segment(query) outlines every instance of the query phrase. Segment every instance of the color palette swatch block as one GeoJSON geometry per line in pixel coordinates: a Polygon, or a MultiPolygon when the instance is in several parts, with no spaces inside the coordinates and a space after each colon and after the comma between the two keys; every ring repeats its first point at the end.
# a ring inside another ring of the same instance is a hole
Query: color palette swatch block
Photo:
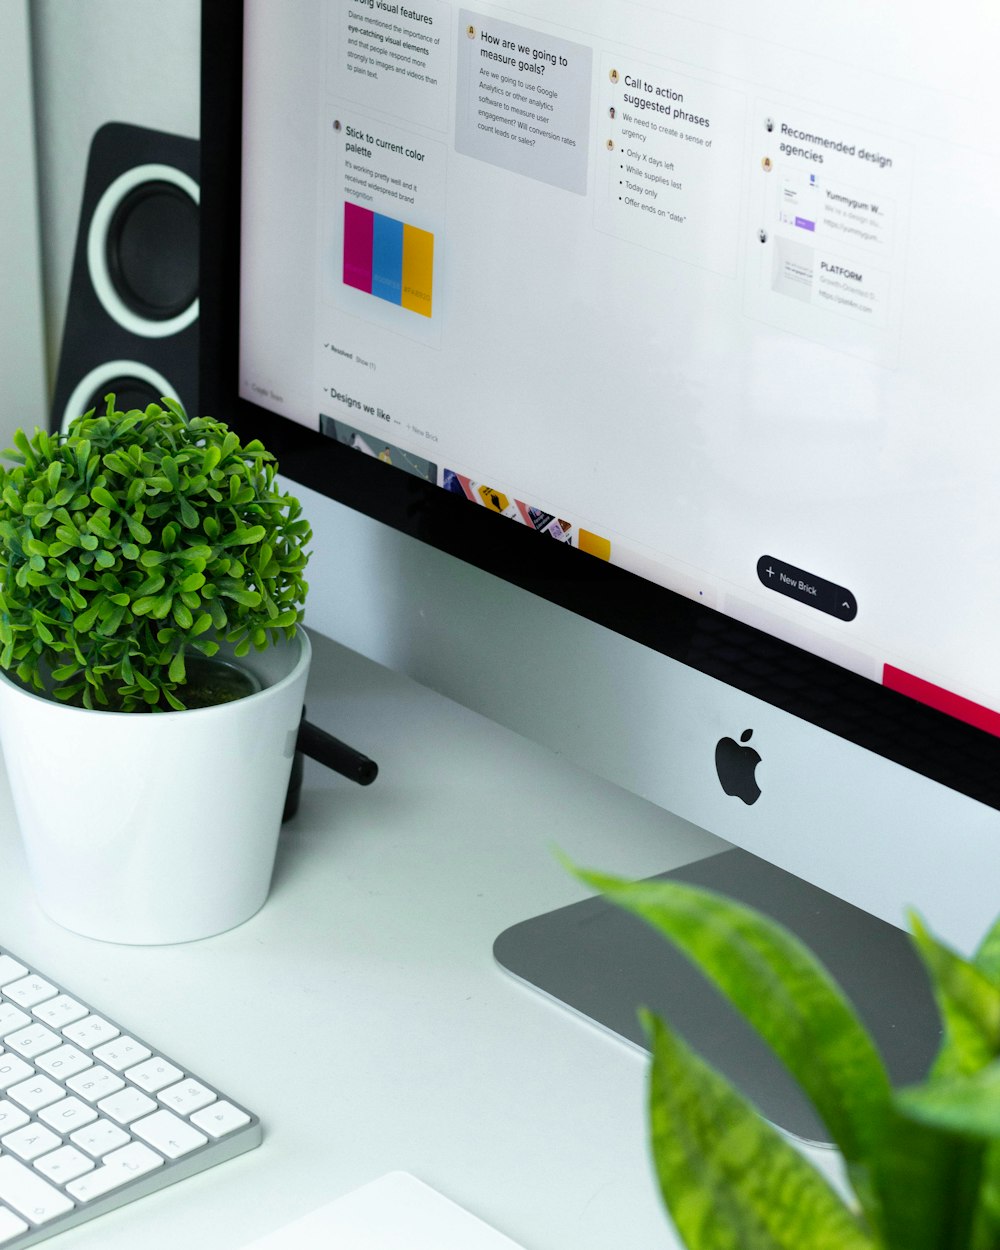
{"type": "Polygon", "coordinates": [[[434,237],[432,233],[345,201],[344,216],[343,278],[345,284],[427,317],[432,315],[433,263],[434,237]]]}

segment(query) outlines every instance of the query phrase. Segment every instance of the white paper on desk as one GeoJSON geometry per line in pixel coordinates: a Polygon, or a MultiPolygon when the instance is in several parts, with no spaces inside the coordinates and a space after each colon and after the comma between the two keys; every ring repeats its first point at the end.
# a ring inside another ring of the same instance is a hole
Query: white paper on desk
{"type": "Polygon", "coordinates": [[[245,1246],[243,1250],[523,1250],[521,1247],[410,1174],[394,1171],[349,1193],[274,1232],[245,1246]]]}

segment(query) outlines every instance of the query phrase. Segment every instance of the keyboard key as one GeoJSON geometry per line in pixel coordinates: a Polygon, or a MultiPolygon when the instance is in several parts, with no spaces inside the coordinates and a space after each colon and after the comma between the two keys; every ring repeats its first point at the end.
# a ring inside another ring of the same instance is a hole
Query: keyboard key
{"type": "Polygon", "coordinates": [[[0,1208],[0,1245],[5,1244],[28,1229],[28,1225],[11,1211],[5,1208],[0,1208]]]}
{"type": "Polygon", "coordinates": [[[98,1113],[94,1108],[75,1097],[70,1096],[39,1111],[38,1119],[65,1135],[97,1119],[98,1113]]]}
{"type": "Polygon", "coordinates": [[[151,1051],[132,1038],[121,1036],[98,1047],[93,1053],[96,1058],[116,1072],[120,1072],[129,1067],[137,1064],[151,1055],[151,1051]]]}
{"type": "Polygon", "coordinates": [[[30,1008],[57,995],[57,988],[42,978],[32,975],[28,975],[12,983],[3,986],[3,995],[23,1008],[30,1008]]]}
{"type": "Polygon", "coordinates": [[[6,1100],[1,1100],[0,1105],[0,1135],[14,1130],[29,1122],[29,1116],[23,1109],[6,1100]]]}
{"type": "Polygon", "coordinates": [[[70,1024],[81,1019],[89,1014],[88,1009],[76,1000],[65,994],[59,994],[58,996],[40,1004],[32,1009],[32,1014],[41,1021],[56,1029],[61,1029],[70,1024]]]}
{"type": "Polygon", "coordinates": [[[55,1183],[63,1184],[94,1168],[94,1161],[72,1146],[64,1145],[34,1160],[34,1167],[55,1183]]]}
{"type": "Polygon", "coordinates": [[[204,1144],[209,1140],[206,1136],[167,1110],[160,1110],[132,1124],[131,1131],[171,1159],[179,1157],[204,1144]]]}
{"type": "Polygon", "coordinates": [[[97,1015],[89,1015],[79,1021],[64,1027],[62,1031],[67,1039],[86,1050],[91,1050],[95,1047],[117,1036],[120,1032],[116,1027],[97,1015]]]}
{"type": "Polygon", "coordinates": [[[148,1092],[153,1093],[183,1078],[185,1073],[163,1058],[153,1057],[125,1071],[125,1076],[132,1082],[148,1092]]]}
{"type": "Polygon", "coordinates": [[[48,1128],[32,1123],[9,1134],[0,1139],[4,1148],[24,1160],[29,1161],[62,1145],[62,1139],[48,1128]]]}
{"type": "Polygon", "coordinates": [[[190,1116],[191,1122],[214,1138],[218,1139],[249,1123],[251,1118],[244,1112],[226,1100],[218,1100],[214,1103],[190,1116]]]}
{"type": "Polygon", "coordinates": [[[120,1124],[126,1125],[144,1115],[156,1110],[157,1104],[147,1095],[133,1088],[127,1088],[100,1100],[98,1104],[99,1111],[120,1124]]]}
{"type": "Polygon", "coordinates": [[[0,955],[0,987],[22,977],[27,974],[28,970],[25,966],[8,955],[0,955]]]}
{"type": "Polygon", "coordinates": [[[44,1075],[34,1074],[31,1078],[8,1088],[7,1093],[8,1097],[17,1103],[30,1113],[38,1110],[64,1097],[64,1089],[44,1075]]]}
{"type": "Polygon", "coordinates": [[[140,1142],[133,1142],[107,1156],[105,1162],[93,1171],[67,1184],[66,1191],[83,1204],[90,1201],[122,1185],[163,1165],[163,1158],[140,1142]]]}
{"type": "Polygon", "coordinates": [[[46,1052],[35,1059],[36,1066],[59,1080],[63,1080],[93,1066],[93,1060],[82,1051],[66,1043],[54,1050],[46,1052]]]}
{"type": "Polygon", "coordinates": [[[118,1091],[124,1087],[125,1083],[121,1078],[99,1065],[93,1067],[66,1080],[66,1087],[90,1102],[95,1103],[100,1099],[118,1091]]]}
{"type": "Polygon", "coordinates": [[[72,1133],[69,1138],[74,1144],[95,1158],[101,1157],[131,1140],[130,1135],[118,1126],[105,1119],[100,1119],[93,1124],[72,1133]]]}
{"type": "Polygon", "coordinates": [[[12,1004],[3,1001],[0,1005],[0,1037],[5,1039],[6,1035],[31,1024],[31,1017],[12,1004]]]}
{"type": "Polygon", "coordinates": [[[0,1198],[18,1213],[35,1224],[43,1224],[73,1209],[73,1202],[34,1171],[8,1154],[0,1158],[0,1198]]]}
{"type": "Polygon", "coordinates": [[[204,1107],[215,1101],[216,1093],[195,1080],[189,1078],[159,1092],[157,1096],[160,1102],[171,1109],[183,1115],[187,1115],[204,1107]]]}
{"type": "Polygon", "coordinates": [[[10,1086],[29,1077],[34,1073],[32,1067],[22,1059],[15,1055],[7,1053],[0,1055],[0,1091],[5,1091],[10,1086]]]}
{"type": "Polygon", "coordinates": [[[58,1035],[40,1023],[35,1023],[5,1037],[4,1042],[7,1048],[16,1052],[25,1058],[32,1058],[60,1045],[60,1039],[58,1035]]]}

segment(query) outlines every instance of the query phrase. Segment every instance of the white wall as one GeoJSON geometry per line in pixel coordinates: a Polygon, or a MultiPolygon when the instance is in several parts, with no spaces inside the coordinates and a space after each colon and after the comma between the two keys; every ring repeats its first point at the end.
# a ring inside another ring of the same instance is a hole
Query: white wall
{"type": "Polygon", "coordinates": [[[17,426],[45,424],[46,405],[43,354],[39,237],[27,0],[0,0],[0,169],[4,170],[5,193],[0,199],[0,423],[0,450],[8,446],[17,426]]]}
{"type": "Polygon", "coordinates": [[[46,332],[50,379],[55,376],[89,146],[95,131],[107,121],[122,121],[192,137],[199,134],[200,78],[200,0],[32,0],[31,26],[36,105],[46,332]]]}

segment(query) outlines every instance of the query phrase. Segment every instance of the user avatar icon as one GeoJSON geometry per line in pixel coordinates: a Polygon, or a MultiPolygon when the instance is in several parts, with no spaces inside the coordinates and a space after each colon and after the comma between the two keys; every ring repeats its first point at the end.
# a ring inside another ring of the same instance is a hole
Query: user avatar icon
{"type": "Polygon", "coordinates": [[[767,173],[771,172],[773,165],[772,159],[768,156],[764,156],[761,163],[763,171],[767,173]]]}
{"type": "Polygon", "coordinates": [[[468,39],[474,39],[476,36],[476,29],[474,25],[471,24],[467,26],[466,32],[468,39]]]}
{"type": "Polygon", "coordinates": [[[610,70],[609,76],[610,80],[613,84],[617,84],[619,81],[619,72],[615,67],[610,70]]]}

